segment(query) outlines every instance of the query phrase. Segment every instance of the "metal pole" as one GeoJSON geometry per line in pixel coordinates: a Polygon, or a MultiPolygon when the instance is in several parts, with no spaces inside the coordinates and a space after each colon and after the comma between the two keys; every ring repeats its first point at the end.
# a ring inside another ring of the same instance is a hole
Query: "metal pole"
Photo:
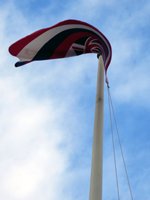
{"type": "Polygon", "coordinates": [[[99,57],[98,68],[97,82],[96,101],[95,113],[94,128],[94,134],[92,152],[92,164],[91,171],[90,190],[90,200],[102,200],[102,182],[103,160],[103,112],[104,90],[104,64],[102,56],[99,57]]]}

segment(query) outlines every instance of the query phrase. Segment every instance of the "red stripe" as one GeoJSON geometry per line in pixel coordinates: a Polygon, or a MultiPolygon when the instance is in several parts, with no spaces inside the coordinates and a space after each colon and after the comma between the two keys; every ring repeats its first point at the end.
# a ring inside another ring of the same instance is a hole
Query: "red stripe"
{"type": "Polygon", "coordinates": [[[46,29],[42,29],[35,32],[19,40],[13,44],[9,47],[9,51],[12,55],[17,56],[22,49],[29,43],[37,37],[48,30],[48,28],[44,28],[46,29]]]}
{"type": "Polygon", "coordinates": [[[72,34],[59,45],[56,49],[53,54],[50,58],[50,59],[61,58],[65,57],[69,49],[74,42],[81,38],[85,36],[85,37],[87,36],[91,36],[91,34],[87,32],[78,32],[80,33],[76,33],[72,34]]]}
{"type": "MultiPolygon", "coordinates": [[[[71,19],[69,20],[63,21],[53,26],[54,27],[61,25],[70,24],[78,24],[87,26],[93,29],[99,33],[101,36],[103,41],[103,37],[104,38],[106,42],[104,43],[107,43],[108,47],[109,58],[107,62],[106,64],[105,62],[105,69],[107,72],[107,69],[110,63],[112,56],[112,49],[110,43],[103,33],[98,30],[98,29],[91,25],[85,22],[79,21],[81,20],[75,20],[71,19]]],[[[106,57],[107,59],[107,56],[106,57]]]]}
{"type": "Polygon", "coordinates": [[[78,20],[71,19],[67,20],[60,22],[50,28],[53,28],[59,26],[72,24],[72,25],[76,24],[74,25],[80,25],[78,24],[83,25],[84,25],[89,27],[93,29],[101,34],[105,37],[98,29],[91,25],[85,22],[83,22],[79,20],[78,20]]]}

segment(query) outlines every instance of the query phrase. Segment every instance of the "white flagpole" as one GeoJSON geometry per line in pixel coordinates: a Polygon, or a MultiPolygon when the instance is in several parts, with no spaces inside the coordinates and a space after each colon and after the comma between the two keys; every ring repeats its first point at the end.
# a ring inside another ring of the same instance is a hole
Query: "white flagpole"
{"type": "Polygon", "coordinates": [[[90,190],[90,200],[102,200],[102,182],[103,160],[103,112],[104,90],[104,64],[102,56],[100,55],[99,57],[98,68],[97,82],[96,101],[95,113],[94,128],[94,134],[92,152],[92,164],[91,171],[90,190]]]}

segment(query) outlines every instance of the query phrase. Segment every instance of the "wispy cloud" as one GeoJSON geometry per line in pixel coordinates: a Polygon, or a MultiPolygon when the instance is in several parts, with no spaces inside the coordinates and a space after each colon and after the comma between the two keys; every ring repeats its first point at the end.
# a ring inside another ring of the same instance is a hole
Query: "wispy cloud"
{"type": "MultiPolygon", "coordinates": [[[[117,100],[123,102],[129,102],[135,104],[139,104],[145,106],[149,106],[148,102],[149,96],[149,80],[148,76],[149,66],[148,67],[149,60],[149,56],[147,52],[149,51],[148,38],[149,31],[147,21],[146,19],[149,15],[149,11],[150,3],[146,2],[141,7],[140,5],[140,10],[138,9],[139,5],[134,5],[132,10],[130,6],[125,13],[122,18],[120,23],[119,16],[119,12],[111,18],[114,18],[113,23],[110,24],[112,31],[112,35],[110,35],[110,41],[112,37],[113,57],[112,62],[112,66],[109,71],[110,77],[110,81],[112,81],[115,86],[114,91],[114,95],[117,100]]],[[[126,9],[122,7],[121,10],[126,10],[126,9]]]]}
{"type": "Polygon", "coordinates": [[[67,148],[61,148],[65,145],[65,136],[64,129],[62,130],[56,122],[59,122],[58,115],[60,118],[64,115],[61,109],[57,108],[55,104],[49,100],[49,102],[35,100],[27,91],[28,87],[23,85],[19,78],[15,77],[16,78],[11,77],[9,80],[5,79],[1,80],[2,87],[0,89],[2,95],[1,102],[2,107],[0,116],[1,120],[1,140],[0,145],[1,167],[1,179],[0,183],[1,187],[1,198],[6,199],[19,199],[30,198],[32,195],[35,199],[35,193],[43,183],[47,179],[52,181],[51,190],[51,195],[53,194],[56,198],[56,194],[53,193],[55,188],[60,181],[69,163],[68,162],[69,155],[67,151],[63,151],[67,148]]]}

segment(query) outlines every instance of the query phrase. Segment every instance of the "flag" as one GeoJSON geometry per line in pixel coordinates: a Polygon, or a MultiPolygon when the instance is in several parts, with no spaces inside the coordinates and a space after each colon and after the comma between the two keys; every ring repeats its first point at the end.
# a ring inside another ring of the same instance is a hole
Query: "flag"
{"type": "Polygon", "coordinates": [[[9,49],[10,54],[19,58],[19,61],[14,65],[17,67],[28,63],[33,61],[53,59],[75,56],[88,53],[92,53],[101,54],[104,61],[105,69],[106,71],[111,60],[111,45],[107,39],[98,29],[91,25],[87,23],[77,20],[65,20],[51,27],[42,29],[35,32],[19,40],[10,46],[9,49]]]}

